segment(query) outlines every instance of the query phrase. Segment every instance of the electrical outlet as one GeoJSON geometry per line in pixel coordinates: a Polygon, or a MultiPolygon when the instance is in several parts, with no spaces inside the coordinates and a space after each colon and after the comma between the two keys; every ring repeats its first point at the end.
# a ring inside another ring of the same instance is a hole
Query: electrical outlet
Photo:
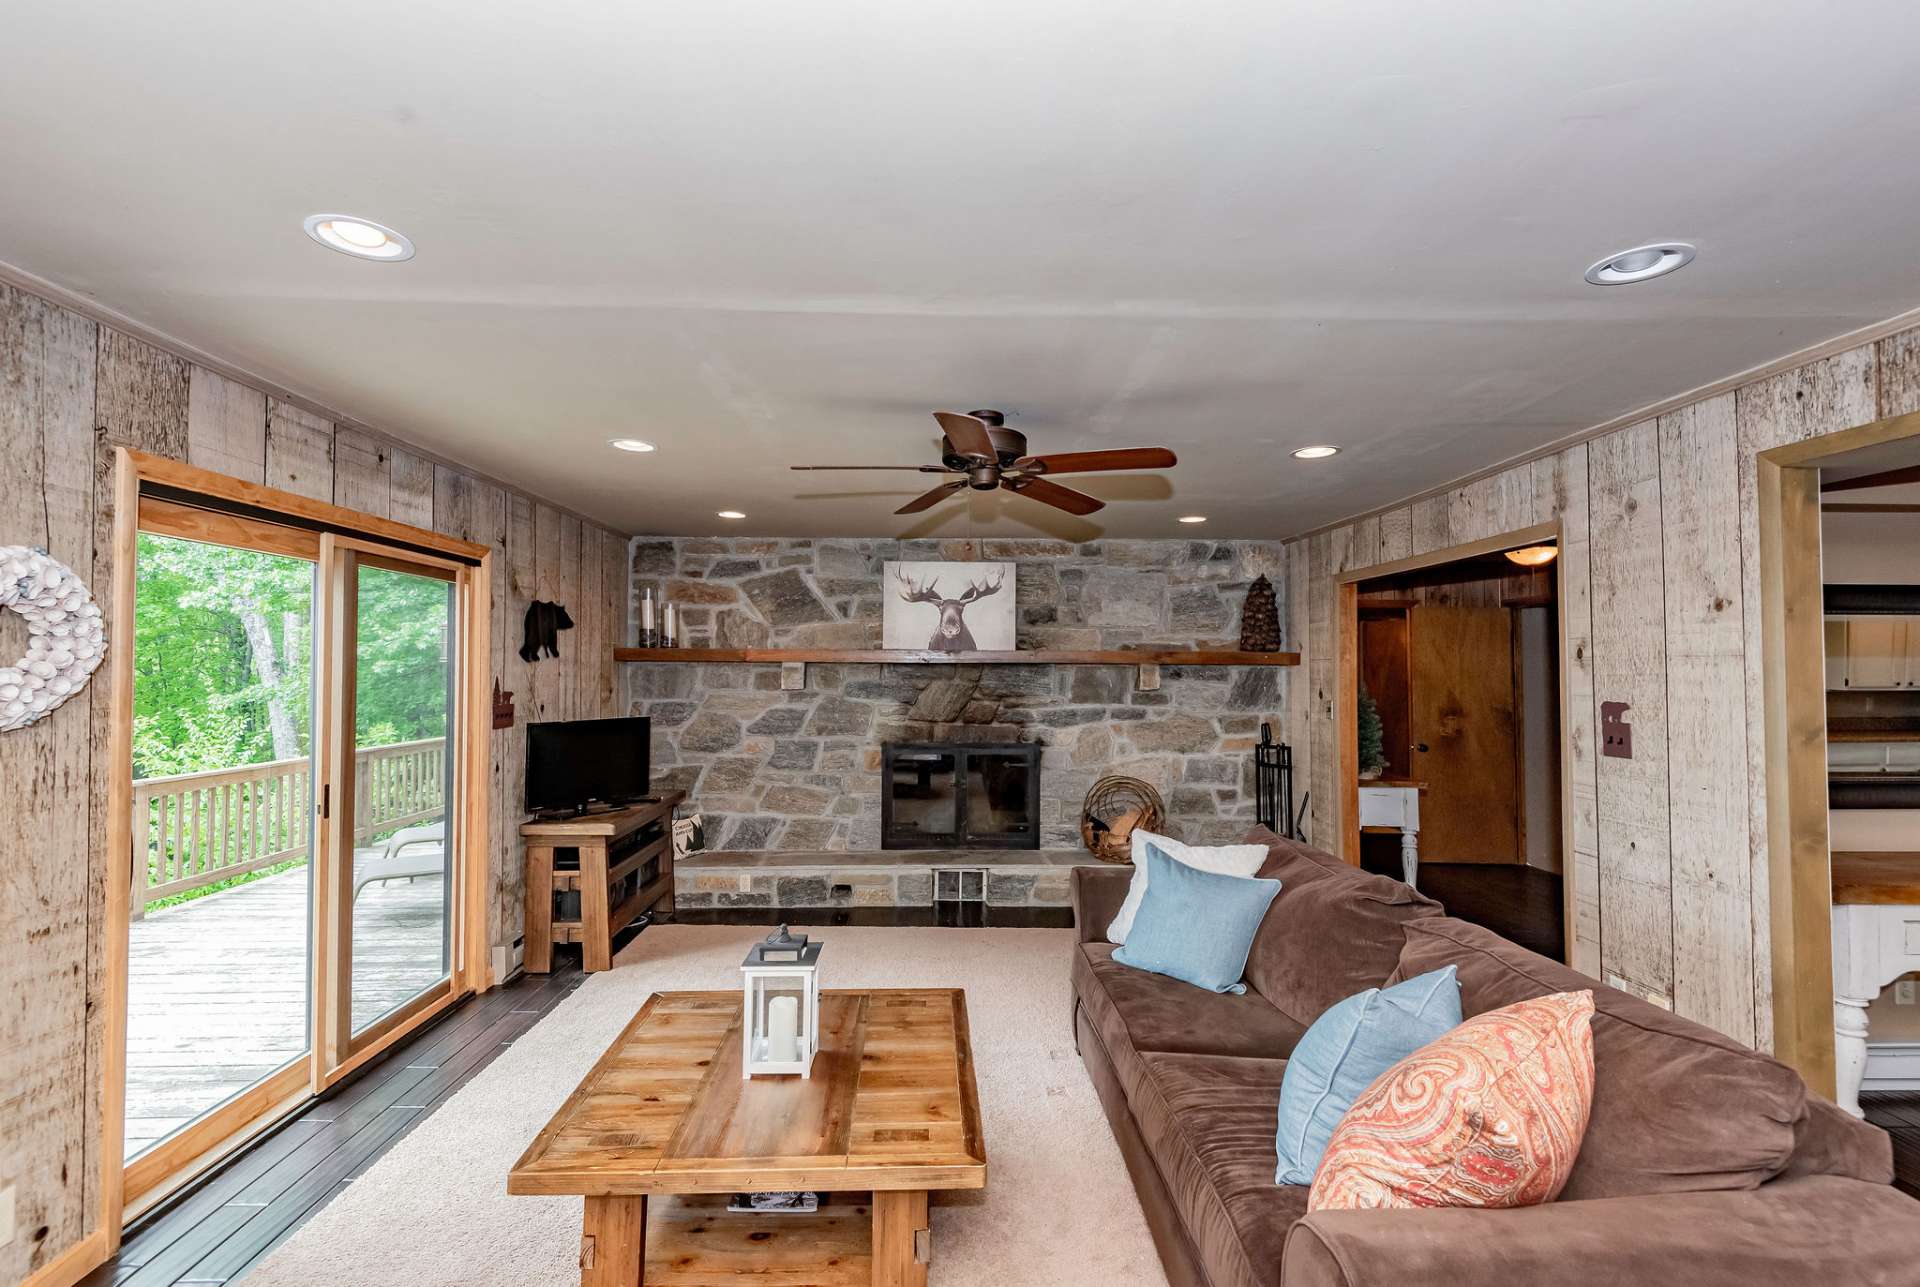
{"type": "Polygon", "coordinates": [[[1903,979],[1895,984],[1895,1003],[1899,1005],[1912,1005],[1916,1003],[1916,981],[1912,979],[1903,979]]]}
{"type": "Polygon", "coordinates": [[[15,1186],[11,1184],[0,1190],[0,1247],[9,1244],[13,1241],[15,1234],[15,1186]]]}

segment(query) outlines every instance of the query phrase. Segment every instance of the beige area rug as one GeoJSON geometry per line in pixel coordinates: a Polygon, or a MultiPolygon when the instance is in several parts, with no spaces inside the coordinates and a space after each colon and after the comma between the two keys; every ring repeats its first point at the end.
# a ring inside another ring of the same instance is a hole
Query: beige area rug
{"type": "MultiPolygon", "coordinates": [[[[937,1196],[933,1212],[935,1287],[1164,1284],[1163,1275],[1125,1168],[1068,1030],[1070,930],[830,927],[823,930],[822,986],[961,986],[966,990],[989,1160],[989,1184],[985,1191],[937,1196]]],[[[616,969],[595,976],[446,1102],[247,1277],[248,1287],[312,1287],[341,1284],[482,1284],[492,1287],[575,1284],[581,1200],[507,1196],[505,1174],[531,1139],[652,991],[738,987],[737,963],[764,929],[662,925],[644,932],[618,956],[616,969]]]]}

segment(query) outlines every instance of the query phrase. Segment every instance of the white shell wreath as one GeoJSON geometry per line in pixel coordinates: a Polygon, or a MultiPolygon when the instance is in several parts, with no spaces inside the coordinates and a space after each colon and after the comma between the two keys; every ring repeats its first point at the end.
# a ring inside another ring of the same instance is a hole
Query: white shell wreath
{"type": "Polygon", "coordinates": [[[105,652],[105,637],[99,608],[77,573],[43,552],[23,546],[0,546],[0,611],[11,610],[26,620],[29,631],[29,647],[25,656],[9,665],[0,665],[0,732],[26,727],[38,721],[84,687],[105,652]]]}

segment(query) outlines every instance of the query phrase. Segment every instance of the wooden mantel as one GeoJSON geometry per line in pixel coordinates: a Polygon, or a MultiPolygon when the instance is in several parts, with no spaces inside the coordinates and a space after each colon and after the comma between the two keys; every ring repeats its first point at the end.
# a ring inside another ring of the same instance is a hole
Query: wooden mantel
{"type": "Polygon", "coordinates": [[[804,687],[806,664],[871,664],[1135,666],[1139,690],[1158,689],[1161,666],[1217,667],[1222,666],[1298,666],[1298,652],[1257,652],[1223,649],[1142,648],[1103,650],[1048,649],[949,652],[924,649],[731,648],[654,648],[620,647],[613,650],[616,663],[732,664],[745,663],[780,664],[783,668],[782,689],[797,690],[804,687]]]}

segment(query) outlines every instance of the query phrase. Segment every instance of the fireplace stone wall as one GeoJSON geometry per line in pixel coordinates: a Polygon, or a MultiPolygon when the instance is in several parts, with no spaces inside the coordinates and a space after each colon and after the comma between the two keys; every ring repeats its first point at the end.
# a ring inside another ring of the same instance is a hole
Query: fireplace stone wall
{"type": "MultiPolygon", "coordinates": [[[[735,850],[877,851],[880,847],[880,746],[887,741],[1039,742],[1042,750],[1042,846],[1076,846],[1080,804],[1093,781],[1107,773],[1127,773],[1155,784],[1168,804],[1172,833],[1200,842],[1235,838],[1254,823],[1250,749],[1265,719],[1280,733],[1291,668],[1164,668],[1158,691],[1136,692],[1133,667],[810,665],[805,691],[782,691],[779,665],[644,664],[621,667],[629,711],[653,717],[655,782],[685,789],[707,820],[709,848],[735,850]]],[[[678,605],[687,646],[878,648],[885,560],[1013,560],[1021,647],[1234,646],[1247,583],[1265,572],[1286,604],[1285,554],[1278,543],[1182,541],[917,540],[640,537],[630,547],[634,601],[644,588],[678,605]]]]}

